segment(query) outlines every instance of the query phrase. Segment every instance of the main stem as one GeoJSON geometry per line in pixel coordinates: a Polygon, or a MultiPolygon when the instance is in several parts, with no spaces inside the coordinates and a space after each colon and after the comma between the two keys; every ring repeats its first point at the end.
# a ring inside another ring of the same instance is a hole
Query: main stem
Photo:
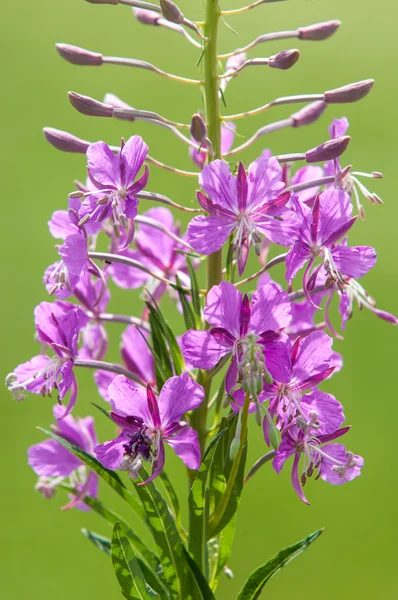
{"type": "MultiPolygon", "coordinates": [[[[220,14],[219,0],[205,0],[205,13],[204,34],[207,39],[204,43],[204,88],[207,134],[211,142],[215,159],[221,159],[221,124],[219,94],[217,51],[218,39],[218,30],[220,14]]],[[[191,426],[197,431],[201,450],[203,456],[206,444],[207,426],[207,407],[211,384],[211,377],[204,371],[200,371],[197,381],[203,385],[205,392],[205,398],[199,407],[191,415],[191,426]]],[[[208,256],[207,263],[207,291],[222,281],[222,250],[208,256]]],[[[208,161],[213,160],[208,152],[208,161]]]]}

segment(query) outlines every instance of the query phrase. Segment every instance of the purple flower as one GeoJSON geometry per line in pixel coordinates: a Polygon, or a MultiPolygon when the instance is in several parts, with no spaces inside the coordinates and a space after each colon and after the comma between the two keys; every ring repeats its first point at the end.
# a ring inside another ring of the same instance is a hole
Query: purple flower
{"type": "Polygon", "coordinates": [[[54,353],[52,357],[42,354],[35,356],[29,361],[18,366],[6,379],[7,386],[17,400],[23,400],[26,392],[50,396],[53,390],[57,391],[59,403],[66,396],[67,392],[71,390],[68,406],[64,412],[64,417],[70,413],[77,399],[77,383],[73,372],[74,360],[77,356],[78,352],[77,344],[80,331],[88,321],[88,317],[79,307],[65,302],[57,301],[53,303],[43,302],[35,308],[35,321],[37,340],[54,353]]]}
{"type": "MultiPolygon", "coordinates": [[[[223,155],[229,152],[232,146],[234,140],[236,125],[232,122],[227,122],[222,125],[221,130],[221,154],[223,155]]],[[[190,146],[189,151],[189,155],[191,159],[199,168],[203,169],[206,163],[207,153],[203,150],[198,150],[190,146]]],[[[206,143],[204,143],[202,148],[206,148],[206,143]]]]}
{"type": "Polygon", "coordinates": [[[242,275],[247,261],[250,245],[253,243],[258,252],[258,245],[261,239],[260,234],[265,234],[272,242],[285,246],[290,246],[292,237],[296,236],[296,218],[293,212],[283,207],[289,201],[289,194],[280,195],[285,186],[282,177],[282,169],[276,159],[261,157],[250,165],[247,174],[241,162],[239,164],[237,177],[233,176],[226,161],[217,160],[206,166],[199,176],[199,182],[209,197],[199,191],[197,195],[199,204],[211,216],[197,216],[188,225],[188,241],[197,252],[208,255],[218,251],[224,244],[232,232],[236,231],[234,243],[238,258],[238,270],[242,275]]]}
{"type": "Polygon", "coordinates": [[[348,247],[343,243],[336,243],[349,231],[357,217],[351,218],[352,208],[349,196],[341,190],[331,188],[316,197],[314,208],[310,209],[303,204],[296,202],[296,208],[302,219],[302,223],[297,240],[288,253],[286,260],[286,278],[289,284],[300,269],[307,264],[303,278],[303,287],[311,303],[309,292],[314,289],[319,274],[326,277],[326,287],[335,281],[338,285],[346,283],[344,277],[360,277],[373,267],[376,261],[376,254],[373,248],[364,246],[348,247]],[[311,273],[317,258],[322,258],[322,262],[311,273]]]}
{"type": "Polygon", "coordinates": [[[341,328],[344,332],[348,320],[352,317],[354,303],[356,300],[359,310],[365,307],[382,319],[395,325],[398,325],[398,319],[394,315],[376,307],[376,302],[354,278],[349,278],[341,288],[336,291],[340,294],[339,311],[342,318],[341,328]]]}
{"type": "MultiPolygon", "coordinates": [[[[177,274],[183,285],[189,286],[190,284],[185,257],[177,251],[183,247],[168,235],[155,229],[151,226],[141,223],[134,239],[137,250],[124,250],[122,254],[134,259],[144,265],[153,272],[175,282],[177,274]]],[[[144,285],[149,288],[155,299],[159,300],[166,290],[166,285],[157,281],[145,272],[120,264],[114,263],[109,268],[109,273],[117,285],[125,289],[135,289],[144,285]]],[[[165,226],[169,231],[178,236],[180,232],[174,221],[173,215],[168,209],[162,207],[149,210],[142,215],[158,222],[165,226]]]]}
{"type": "MultiPolygon", "coordinates": [[[[332,374],[335,369],[334,354],[332,347],[332,340],[325,332],[316,331],[303,338],[298,337],[291,347],[291,352],[284,357],[286,363],[283,370],[290,373],[288,380],[283,382],[275,381],[271,384],[265,383],[259,401],[269,399],[269,413],[272,417],[277,416],[278,426],[282,430],[294,421],[307,422],[309,409],[313,412],[311,418],[313,422],[318,422],[320,411],[323,416],[324,405],[328,404],[325,418],[328,424],[332,423],[333,430],[337,429],[344,420],[341,404],[328,395],[318,391],[314,391],[310,399],[302,394],[306,391],[316,389],[318,385],[332,374]],[[321,411],[317,408],[321,405],[321,411]],[[316,403],[317,407],[311,405],[316,403]]],[[[265,437],[268,444],[268,421],[264,418],[263,425],[265,437]]]]}
{"type": "Polygon", "coordinates": [[[149,170],[146,164],[143,175],[136,181],[134,181],[144,163],[148,149],[140,136],[133,136],[126,143],[122,140],[120,152],[114,155],[108,145],[103,142],[97,142],[89,146],[87,150],[88,168],[88,174],[96,190],[85,199],[79,211],[80,224],[100,222],[108,218],[112,219],[116,236],[120,238],[120,227],[128,231],[125,247],[129,246],[134,233],[133,220],[137,213],[137,200],[135,196],[147,185],[149,170]]]}
{"type": "Polygon", "coordinates": [[[90,320],[81,331],[81,347],[79,350],[79,358],[84,358],[98,360],[102,360],[107,352],[108,344],[108,338],[106,330],[100,318],[101,313],[105,312],[108,303],[110,299],[110,290],[105,286],[106,282],[106,275],[103,280],[93,279],[88,272],[81,277],[75,289],[74,295],[88,312],[90,320]]]}
{"type": "MultiPolygon", "coordinates": [[[[311,165],[298,169],[291,179],[289,185],[295,185],[317,180],[323,177],[324,173],[322,168],[318,166],[311,165]]],[[[319,186],[296,192],[294,192],[299,201],[311,206],[315,199],[316,195],[319,190],[319,186]]]]}
{"type": "Polygon", "coordinates": [[[235,385],[237,377],[247,385],[255,380],[261,392],[264,378],[289,381],[288,351],[284,343],[279,341],[279,330],[287,326],[290,320],[290,303],[287,295],[276,284],[270,283],[253,293],[251,304],[247,295],[243,296],[230,282],[224,282],[212,288],[207,295],[207,303],[204,313],[206,319],[211,326],[208,331],[189,330],[182,338],[184,356],[193,366],[207,370],[211,369],[224,357],[232,355],[233,359],[227,375],[228,385],[235,385]]]}
{"type": "Polygon", "coordinates": [[[204,389],[185,374],[168,379],[162,389],[157,400],[149,384],[146,391],[133,387],[130,381],[124,376],[117,376],[108,389],[112,410],[110,414],[112,419],[123,430],[118,438],[95,447],[94,451],[97,457],[106,468],[126,470],[132,478],[136,478],[145,461],[151,461],[151,475],[144,483],[151,481],[157,477],[163,469],[165,458],[164,443],[168,444],[190,469],[199,469],[201,459],[197,433],[181,419],[184,413],[197,408],[204,399],[204,389]]]}
{"type": "MultiPolygon", "coordinates": [[[[132,325],[127,328],[122,335],[122,341],[120,351],[123,363],[127,369],[152,386],[156,386],[155,367],[153,357],[143,337],[149,340],[149,333],[143,330],[139,332],[136,326],[132,325]]],[[[110,401],[108,390],[109,386],[115,378],[114,374],[107,371],[97,370],[94,376],[100,394],[106,401],[110,401]]]]}
{"type": "MultiPolygon", "coordinates": [[[[47,498],[51,497],[55,494],[56,486],[67,478],[77,494],[71,497],[71,501],[62,509],[68,509],[74,507],[84,510],[89,510],[88,506],[82,501],[86,495],[96,498],[98,491],[98,476],[90,470],[73,454],[55,440],[47,440],[31,446],[28,450],[28,463],[39,477],[35,488],[47,498]]],[[[97,442],[94,426],[94,417],[79,418],[75,420],[70,414],[62,419],[63,409],[59,406],[55,406],[53,410],[55,419],[60,419],[52,429],[58,436],[79,447],[89,454],[93,455],[93,449],[97,442]]]]}
{"type": "Polygon", "coordinates": [[[304,429],[294,425],[283,432],[281,444],[276,452],[272,465],[276,472],[280,472],[286,460],[293,456],[292,477],[293,488],[304,503],[309,504],[301,488],[316,470],[319,477],[333,484],[342,484],[359,476],[364,462],[362,457],[353,454],[347,451],[343,445],[327,443],[342,436],[348,431],[349,427],[338,429],[331,433],[321,435],[310,427],[304,429]],[[300,477],[299,470],[300,456],[304,456],[304,463],[300,477]]]}

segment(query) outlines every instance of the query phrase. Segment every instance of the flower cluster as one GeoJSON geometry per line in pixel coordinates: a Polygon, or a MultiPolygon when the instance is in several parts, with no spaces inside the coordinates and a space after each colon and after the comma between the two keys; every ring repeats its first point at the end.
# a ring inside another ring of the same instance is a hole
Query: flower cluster
{"type": "MultiPolygon", "coordinates": [[[[343,367],[342,357],[331,346],[353,314],[354,302],[396,326],[398,318],[378,308],[359,281],[376,265],[375,248],[349,245],[349,235],[358,218],[365,217],[360,194],[376,205],[382,201],[361,182],[361,177],[381,178],[380,172],[362,173],[340,163],[349,142],[346,118],[332,120],[326,141],[302,153],[275,155],[265,148],[251,164],[234,158],[264,135],[278,129],[303,127],[319,119],[330,105],[362,100],[374,84],[370,79],[318,94],[278,98],[261,107],[238,115],[193,115],[190,123],[178,123],[153,112],[137,110],[110,93],[103,102],[72,92],[68,97],[76,110],[90,116],[149,121],[170,131],[186,144],[196,172],[165,165],[150,155],[143,139],[136,135],[116,146],[85,141],[68,133],[46,127],[45,136],[59,150],[86,154],[88,178],[70,193],[64,207],[53,214],[48,224],[51,235],[63,243],[56,245],[57,261],[45,269],[43,284],[53,301],[44,301],[35,308],[36,339],[41,348],[37,355],[16,367],[5,380],[16,401],[32,393],[55,399],[53,437],[28,449],[29,464],[39,477],[36,489],[50,498],[58,485],[69,491],[71,499],[64,508],[88,508],[98,496],[98,473],[117,487],[121,479],[109,471],[127,472],[141,494],[164,471],[167,444],[183,462],[192,483],[200,467],[199,485],[209,512],[207,536],[214,540],[228,521],[226,509],[231,498],[241,493],[237,480],[238,470],[244,471],[249,418],[261,425],[267,453],[277,474],[288,459],[292,464],[292,486],[302,501],[308,503],[302,488],[311,476],[339,485],[359,476],[364,460],[341,443],[340,438],[349,432],[340,401],[326,391],[328,380],[343,367]],[[97,442],[93,417],[74,417],[78,394],[77,373],[80,368],[93,369],[94,382],[114,426],[107,442],[97,442]],[[197,202],[187,206],[149,189],[149,163],[197,182],[197,202]],[[286,119],[265,125],[243,143],[234,146],[237,119],[270,109],[277,104],[309,103],[286,119]],[[130,315],[107,312],[113,286],[142,292],[130,315]],[[108,328],[114,323],[124,323],[119,362],[108,361],[108,328]],[[225,432],[226,453],[219,461],[215,478],[211,468],[217,445],[225,432]],[[332,322],[329,309],[335,298],[342,320],[341,327],[332,322]],[[175,310],[182,336],[175,335],[166,310],[175,310]],[[190,215],[185,233],[170,209],[190,215]],[[283,275],[272,280],[269,273],[277,264],[284,267],[283,275]],[[203,263],[207,264],[207,287],[200,288],[203,263]],[[219,378],[219,391],[211,398],[211,384],[219,378]],[[164,309],[163,296],[170,294],[172,309],[164,309]],[[212,409],[213,424],[209,428],[207,416],[212,409]],[[202,480],[206,468],[213,476],[202,480]],[[294,169],[299,160],[306,165],[294,169]]],[[[97,66],[109,63],[146,69],[176,81],[205,87],[206,105],[226,95],[229,82],[248,66],[265,66],[284,70],[294,66],[299,56],[298,50],[287,50],[265,59],[247,59],[245,51],[267,40],[294,37],[303,40],[326,40],[341,24],[333,21],[257,39],[245,48],[207,60],[203,81],[182,78],[139,60],[110,57],[65,44],[56,45],[60,56],[75,64],[97,66]],[[226,59],[224,72],[214,73],[209,68],[226,59]],[[214,95],[214,77],[220,84],[214,95]]],[[[186,18],[172,1],[162,0],[159,7],[131,0],[138,21],[182,33],[187,41],[207,53],[216,51],[205,36],[218,34],[186,18]]],[[[198,501],[196,488],[191,510],[206,513],[198,501]]],[[[258,465],[246,474],[246,480],[258,470],[258,465]]]]}

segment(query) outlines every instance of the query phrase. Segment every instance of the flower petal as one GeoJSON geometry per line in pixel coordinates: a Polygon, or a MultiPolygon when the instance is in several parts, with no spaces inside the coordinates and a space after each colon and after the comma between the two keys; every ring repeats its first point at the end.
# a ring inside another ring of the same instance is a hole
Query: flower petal
{"type": "Polygon", "coordinates": [[[205,317],[208,323],[215,327],[219,327],[225,329],[235,338],[240,338],[240,317],[242,302],[242,293],[231,283],[224,281],[217,285],[212,287],[207,296],[206,301],[206,307],[204,310],[205,317]]]}
{"type": "Polygon", "coordinates": [[[86,153],[87,157],[89,174],[92,181],[99,184],[97,188],[107,187],[116,188],[121,185],[120,174],[120,155],[114,155],[107,144],[102,141],[100,141],[89,145],[86,153]]]}
{"type": "Polygon", "coordinates": [[[186,466],[190,469],[196,470],[199,469],[201,461],[201,455],[197,432],[190,427],[185,427],[176,434],[166,439],[166,442],[182,460],[186,466]]]}
{"type": "Polygon", "coordinates": [[[164,385],[160,393],[158,403],[161,421],[163,430],[166,431],[168,425],[180,420],[185,413],[198,407],[202,402],[204,398],[204,391],[201,385],[195,382],[186,372],[181,375],[169,378],[164,385]]]}
{"type": "Polygon", "coordinates": [[[124,444],[130,441],[130,439],[124,432],[115,439],[96,446],[94,448],[94,452],[97,458],[106,469],[117,470],[121,464],[125,451],[124,444]]]}
{"type": "Polygon", "coordinates": [[[291,318],[291,305],[288,295],[276,283],[268,283],[260,288],[253,294],[252,301],[252,310],[249,327],[249,331],[259,335],[267,331],[275,331],[287,326],[290,322],[291,318]]]}
{"type": "Polygon", "coordinates": [[[237,195],[236,181],[235,177],[231,174],[229,165],[224,161],[220,160],[216,160],[205,166],[199,176],[199,183],[214,203],[218,204],[223,208],[236,212],[238,204],[237,195]]]}
{"type": "Polygon", "coordinates": [[[32,446],[28,449],[28,463],[38,476],[49,477],[55,477],[60,476],[67,477],[75,470],[80,467],[82,463],[71,453],[58,442],[54,440],[46,440],[32,446]]]}
{"type": "Polygon", "coordinates": [[[141,418],[148,425],[152,425],[152,420],[148,408],[147,399],[145,391],[134,387],[130,381],[123,375],[119,375],[114,378],[108,389],[108,392],[112,409],[116,414],[122,417],[135,416],[141,418]]]}
{"type": "Polygon", "coordinates": [[[235,227],[237,223],[221,217],[211,216],[197,216],[192,219],[188,226],[187,233],[187,238],[189,243],[193,249],[202,254],[207,255],[211,254],[219,250],[224,244],[235,227]]]}

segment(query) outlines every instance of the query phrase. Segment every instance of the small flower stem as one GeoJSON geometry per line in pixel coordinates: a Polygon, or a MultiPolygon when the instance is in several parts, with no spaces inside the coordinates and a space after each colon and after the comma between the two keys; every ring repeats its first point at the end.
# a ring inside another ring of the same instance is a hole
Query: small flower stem
{"type": "Polygon", "coordinates": [[[136,317],[120,314],[105,313],[101,313],[97,315],[93,314],[93,319],[98,320],[102,322],[109,322],[120,323],[128,325],[133,325],[140,328],[150,332],[150,328],[148,322],[145,321],[136,317]]]}
{"type": "Polygon", "coordinates": [[[241,422],[240,441],[239,448],[233,462],[230,474],[225,491],[221,499],[209,521],[209,539],[213,536],[222,518],[229,503],[232,492],[235,482],[243,452],[246,440],[248,420],[248,413],[250,401],[250,393],[246,393],[245,400],[241,415],[241,422]]]}
{"type": "MultiPolygon", "coordinates": [[[[262,4],[270,2],[274,2],[276,0],[256,0],[256,1],[249,5],[239,8],[225,11],[221,11],[223,16],[227,16],[238,15],[250,10],[254,9],[262,4]]],[[[282,1],[284,0],[280,0],[278,1],[282,1]]]]}
{"type": "Polygon", "coordinates": [[[98,370],[102,370],[115,373],[123,375],[129,379],[145,387],[147,383],[142,380],[136,375],[127,369],[120,365],[112,363],[96,360],[89,360],[77,359],[73,362],[75,367],[80,367],[98,370]]]}
{"type": "Polygon", "coordinates": [[[250,276],[242,280],[235,283],[235,287],[241,286],[257,278],[270,269],[274,266],[281,263],[285,261],[287,253],[279,255],[269,261],[266,265],[256,272],[250,276]]]}

